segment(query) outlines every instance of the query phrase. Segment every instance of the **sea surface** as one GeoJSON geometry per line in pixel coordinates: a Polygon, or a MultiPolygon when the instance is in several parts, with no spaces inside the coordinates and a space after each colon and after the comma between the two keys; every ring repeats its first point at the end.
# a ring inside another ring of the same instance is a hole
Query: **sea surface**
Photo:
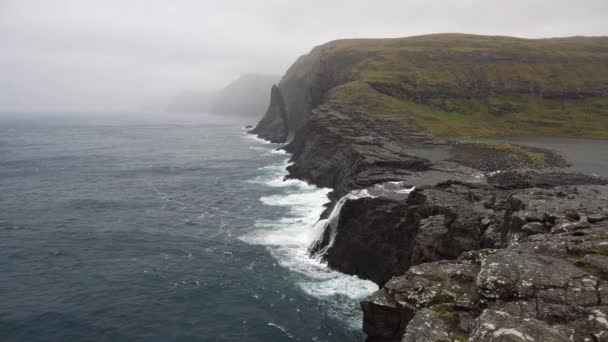
{"type": "Polygon", "coordinates": [[[269,144],[244,133],[242,122],[226,122],[210,116],[135,117],[120,115],[73,116],[47,115],[17,118],[8,115],[0,116],[0,341],[357,341],[363,339],[358,301],[377,288],[373,283],[328,270],[325,266],[307,257],[306,249],[321,232],[316,223],[330,189],[319,189],[296,180],[282,181],[289,156],[275,149],[281,146],[269,144]]]}

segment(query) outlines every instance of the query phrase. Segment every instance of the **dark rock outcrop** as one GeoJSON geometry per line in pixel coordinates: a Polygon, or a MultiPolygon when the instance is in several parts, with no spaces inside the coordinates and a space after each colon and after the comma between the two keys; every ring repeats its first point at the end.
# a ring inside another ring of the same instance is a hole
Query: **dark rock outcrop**
{"type": "Polygon", "coordinates": [[[305,180],[319,186],[333,188],[337,198],[342,197],[351,190],[364,188],[380,182],[401,180],[414,172],[428,170],[431,165],[431,161],[407,152],[404,140],[424,142],[429,136],[413,133],[407,135],[397,128],[401,122],[393,120],[372,120],[364,114],[355,112],[336,103],[330,105],[324,105],[314,110],[307,124],[299,130],[292,142],[285,147],[286,152],[292,153],[292,165],[288,167],[290,177],[305,180]]]}
{"type": "Polygon", "coordinates": [[[409,267],[416,239],[417,225],[417,220],[407,206],[394,201],[378,198],[367,197],[355,200],[348,200],[341,209],[338,225],[332,246],[328,248],[324,257],[330,267],[349,274],[355,274],[373,281],[379,284],[383,284],[395,274],[404,273],[409,267]]]}
{"type": "Polygon", "coordinates": [[[604,341],[608,336],[608,290],[608,276],[608,222],[588,224],[583,212],[577,218],[560,215],[562,209],[576,203],[577,208],[590,199],[594,204],[584,206],[600,217],[608,210],[606,199],[608,188],[601,186],[580,186],[575,188],[565,186],[537,193],[538,189],[517,190],[507,201],[506,218],[502,233],[512,234],[512,217],[532,218],[532,222],[541,222],[550,233],[521,234],[518,239],[512,239],[505,249],[485,249],[463,253],[456,260],[425,263],[410,268],[404,275],[393,278],[381,289],[364,300],[361,305],[364,311],[364,329],[370,341],[399,341],[429,329],[438,331],[435,341],[443,341],[446,332],[451,340],[488,341],[604,341]],[[568,221],[565,229],[555,229],[562,218],[568,221]],[[554,195],[560,192],[569,194],[571,198],[554,195]]]}
{"type": "Polygon", "coordinates": [[[516,192],[509,198],[508,209],[506,213],[502,239],[503,244],[511,243],[527,236],[540,233],[573,231],[585,228],[589,225],[587,217],[591,216],[593,222],[601,222],[603,217],[608,217],[608,186],[596,185],[583,185],[579,186],[562,186],[549,189],[531,188],[516,192]]]}
{"type": "Polygon", "coordinates": [[[288,135],[288,122],[287,113],[283,97],[279,89],[276,85],[271,88],[271,100],[267,111],[263,118],[253,130],[249,132],[269,141],[275,143],[282,143],[286,142],[288,135]]]}
{"type": "MultiPolygon", "coordinates": [[[[284,149],[292,155],[288,176],[333,189],[324,218],[331,212],[324,234],[310,249],[311,254],[322,257],[334,269],[375,281],[384,287],[362,302],[365,330],[369,341],[517,341],[608,340],[607,302],[608,240],[607,180],[587,175],[538,171],[554,166],[567,166],[566,161],[554,152],[521,146],[435,138],[420,128],[433,132],[445,117],[433,114],[435,109],[465,115],[475,111],[495,117],[510,118],[513,128],[525,124],[534,129],[564,123],[537,119],[537,108],[527,108],[531,98],[547,100],[552,110],[559,111],[572,99],[589,104],[607,94],[603,78],[566,89],[541,80],[550,78],[540,60],[565,69],[575,66],[598,69],[606,57],[578,58],[578,51],[587,51],[595,44],[605,44],[604,40],[568,39],[574,46],[557,48],[558,40],[527,41],[513,38],[454,35],[436,35],[393,40],[351,40],[328,43],[299,58],[272,93],[270,109],[252,133],[274,142],[290,142],[284,149]],[[406,200],[380,196],[350,196],[386,182],[398,182],[418,187],[406,200]],[[489,78],[487,70],[495,70],[496,64],[525,65],[526,74],[512,74],[520,68],[505,69],[503,76],[489,78]],[[425,116],[405,104],[428,106],[425,116]],[[430,147],[441,149],[448,157],[436,157],[430,147]],[[460,49],[462,43],[476,45],[475,50],[460,49]],[[447,71],[445,77],[435,78],[438,69],[447,71]],[[514,112],[527,114],[530,118],[511,117],[514,112]]],[[[454,130],[468,130],[465,123],[454,130]]],[[[599,114],[606,108],[597,104],[599,114]]]]}
{"type": "MultiPolygon", "coordinates": [[[[335,227],[326,229],[326,234],[331,234],[332,238],[326,237],[311,247],[311,254],[321,254],[332,268],[368,279],[382,285],[393,276],[403,274],[410,266],[431,261],[457,258],[462,252],[499,244],[500,234],[489,236],[483,234],[491,223],[500,222],[505,211],[497,204],[497,197],[492,188],[471,184],[454,183],[415,190],[407,200],[400,201],[368,197],[346,200],[342,206],[335,227]]],[[[498,202],[504,203],[508,194],[503,191],[498,202]]]]}

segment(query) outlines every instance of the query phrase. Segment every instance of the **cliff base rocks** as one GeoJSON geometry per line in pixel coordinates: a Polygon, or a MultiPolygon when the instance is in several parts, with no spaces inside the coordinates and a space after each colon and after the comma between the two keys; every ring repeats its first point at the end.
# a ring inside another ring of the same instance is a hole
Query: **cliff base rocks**
{"type": "Polygon", "coordinates": [[[392,278],[384,287],[361,302],[364,313],[364,329],[370,341],[568,341],[605,341],[608,337],[608,212],[608,186],[563,186],[550,189],[523,189],[510,195],[505,210],[506,221],[502,227],[504,249],[484,249],[462,253],[457,259],[424,263],[412,267],[403,275],[392,278]],[[535,229],[513,230],[513,224],[519,227],[538,224],[543,226],[543,232],[535,229]]]}

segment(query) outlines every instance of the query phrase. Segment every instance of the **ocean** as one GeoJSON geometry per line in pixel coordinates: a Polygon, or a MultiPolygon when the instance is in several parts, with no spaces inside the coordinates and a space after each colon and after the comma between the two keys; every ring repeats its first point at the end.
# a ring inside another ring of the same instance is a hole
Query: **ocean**
{"type": "Polygon", "coordinates": [[[120,114],[73,116],[41,115],[18,119],[0,116],[0,341],[362,341],[360,300],[378,288],[374,283],[332,271],[307,255],[307,247],[322,233],[316,223],[331,189],[320,189],[297,180],[283,181],[289,156],[272,145],[244,133],[243,122],[226,121],[210,116],[134,117],[120,114]]]}

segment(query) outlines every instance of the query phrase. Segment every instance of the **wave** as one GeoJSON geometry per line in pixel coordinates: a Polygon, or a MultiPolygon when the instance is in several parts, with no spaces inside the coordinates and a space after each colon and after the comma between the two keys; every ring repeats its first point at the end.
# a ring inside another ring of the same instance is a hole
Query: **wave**
{"type": "Polygon", "coordinates": [[[339,319],[345,320],[354,328],[360,328],[361,316],[357,301],[379,289],[375,283],[328,269],[327,265],[309,256],[308,249],[320,236],[324,227],[324,220],[318,220],[325,208],[324,206],[328,201],[329,188],[319,188],[296,179],[283,180],[287,173],[286,168],[289,164],[289,158],[284,158],[271,165],[259,169],[260,175],[248,181],[279,190],[278,194],[261,197],[259,200],[266,205],[285,208],[285,216],[270,220],[258,220],[253,231],[239,238],[246,243],[265,246],[280,265],[299,275],[297,285],[306,293],[327,302],[330,314],[339,319]]]}
{"type": "Polygon", "coordinates": [[[271,142],[258,137],[257,135],[247,133],[247,131],[242,131],[244,138],[251,140],[256,143],[264,145],[274,145],[279,146],[280,144],[273,143],[271,142]]]}

